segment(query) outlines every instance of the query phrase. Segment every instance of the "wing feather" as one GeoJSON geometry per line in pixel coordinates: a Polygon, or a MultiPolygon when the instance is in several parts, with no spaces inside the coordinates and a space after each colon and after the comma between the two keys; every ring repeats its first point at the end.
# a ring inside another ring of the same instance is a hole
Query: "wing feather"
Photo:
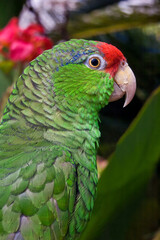
{"type": "MultiPolygon", "coordinates": [[[[57,147],[51,146],[51,147],[33,149],[32,153],[31,150],[27,153],[26,152],[13,156],[17,163],[24,163],[20,164],[20,168],[14,172],[12,171],[4,175],[0,182],[1,188],[0,193],[1,197],[0,204],[2,216],[0,222],[1,229],[0,233],[2,237],[6,236],[6,240],[9,238],[17,239],[22,237],[26,240],[39,239],[63,239],[66,234],[67,234],[69,222],[74,210],[75,199],[76,173],[74,164],[69,159],[69,152],[59,148],[57,156],[57,147]],[[23,161],[25,157],[28,161],[23,161]]],[[[13,163],[13,170],[14,168],[14,161],[10,161],[10,169],[13,163]]]]}

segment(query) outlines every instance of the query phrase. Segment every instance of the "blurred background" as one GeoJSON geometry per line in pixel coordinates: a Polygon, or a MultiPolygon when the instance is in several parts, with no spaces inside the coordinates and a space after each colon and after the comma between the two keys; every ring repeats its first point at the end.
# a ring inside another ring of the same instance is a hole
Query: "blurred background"
{"type": "Polygon", "coordinates": [[[0,0],[0,7],[0,116],[2,115],[5,104],[12,90],[13,85],[15,81],[29,62],[45,50],[50,48],[60,42],[75,38],[91,39],[111,43],[120,49],[127,59],[130,66],[135,74],[137,81],[137,89],[136,94],[132,102],[125,108],[123,108],[124,99],[111,103],[101,111],[100,116],[101,123],[100,128],[102,133],[97,157],[99,174],[100,178],[96,204],[90,223],[81,239],[134,240],[160,240],[160,197],[159,193],[160,179],[160,165],[157,163],[160,155],[160,105],[159,98],[147,100],[155,89],[160,85],[160,1],[158,0],[82,0],[9,0],[0,0]],[[126,183],[123,182],[123,192],[120,186],[115,187],[115,182],[121,182],[124,174],[126,183]],[[117,142],[121,138],[118,144],[120,151],[119,157],[122,156],[121,164],[118,162],[117,151],[117,142]],[[130,134],[132,134],[131,140],[124,147],[121,147],[130,134]],[[131,146],[132,151],[128,151],[128,155],[124,156],[125,149],[130,149],[131,146]],[[136,155],[139,150],[143,152],[140,158],[136,155]],[[145,137],[145,131],[150,128],[150,133],[145,137]],[[133,168],[131,163],[135,160],[137,165],[133,168]],[[141,170],[145,176],[137,173],[141,170]],[[143,110],[140,109],[148,101],[143,110]],[[152,120],[148,120],[148,116],[152,116],[152,120]],[[127,130],[132,121],[134,122],[129,129],[127,130]],[[111,177],[114,171],[115,176],[111,177]],[[137,124],[142,122],[141,126],[137,124]],[[120,137],[125,133],[124,137],[120,137]]]}

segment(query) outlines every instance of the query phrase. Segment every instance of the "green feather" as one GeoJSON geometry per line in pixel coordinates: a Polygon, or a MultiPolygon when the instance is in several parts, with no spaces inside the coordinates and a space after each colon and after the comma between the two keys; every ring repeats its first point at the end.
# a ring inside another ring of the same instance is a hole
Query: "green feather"
{"type": "Polygon", "coordinates": [[[12,209],[12,204],[11,206],[3,208],[3,217],[2,224],[4,231],[9,232],[7,233],[12,233],[17,231],[19,226],[20,220],[20,213],[13,212],[12,209]]]}
{"type": "Polygon", "coordinates": [[[54,215],[53,214],[49,209],[47,205],[43,205],[45,206],[41,207],[37,213],[39,218],[41,222],[44,226],[49,226],[53,223],[54,219],[54,215]]]}

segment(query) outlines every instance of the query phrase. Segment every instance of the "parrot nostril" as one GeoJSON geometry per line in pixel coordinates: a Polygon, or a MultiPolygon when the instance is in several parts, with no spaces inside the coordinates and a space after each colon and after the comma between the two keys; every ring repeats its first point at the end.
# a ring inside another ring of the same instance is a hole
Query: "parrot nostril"
{"type": "Polygon", "coordinates": [[[128,65],[128,64],[126,60],[122,60],[120,64],[121,67],[124,67],[128,65]]]}

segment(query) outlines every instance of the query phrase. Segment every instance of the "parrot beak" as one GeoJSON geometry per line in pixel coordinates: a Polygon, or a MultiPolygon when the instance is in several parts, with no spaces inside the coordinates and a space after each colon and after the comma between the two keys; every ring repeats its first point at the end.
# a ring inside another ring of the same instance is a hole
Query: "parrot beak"
{"type": "Polygon", "coordinates": [[[115,101],[121,98],[125,95],[125,102],[123,106],[124,107],[125,107],[130,103],[133,98],[135,94],[136,88],[136,79],[134,74],[130,67],[129,67],[127,63],[123,64],[120,64],[119,68],[116,74],[115,73],[114,82],[114,90],[111,96],[110,97],[109,102],[115,101]]]}

